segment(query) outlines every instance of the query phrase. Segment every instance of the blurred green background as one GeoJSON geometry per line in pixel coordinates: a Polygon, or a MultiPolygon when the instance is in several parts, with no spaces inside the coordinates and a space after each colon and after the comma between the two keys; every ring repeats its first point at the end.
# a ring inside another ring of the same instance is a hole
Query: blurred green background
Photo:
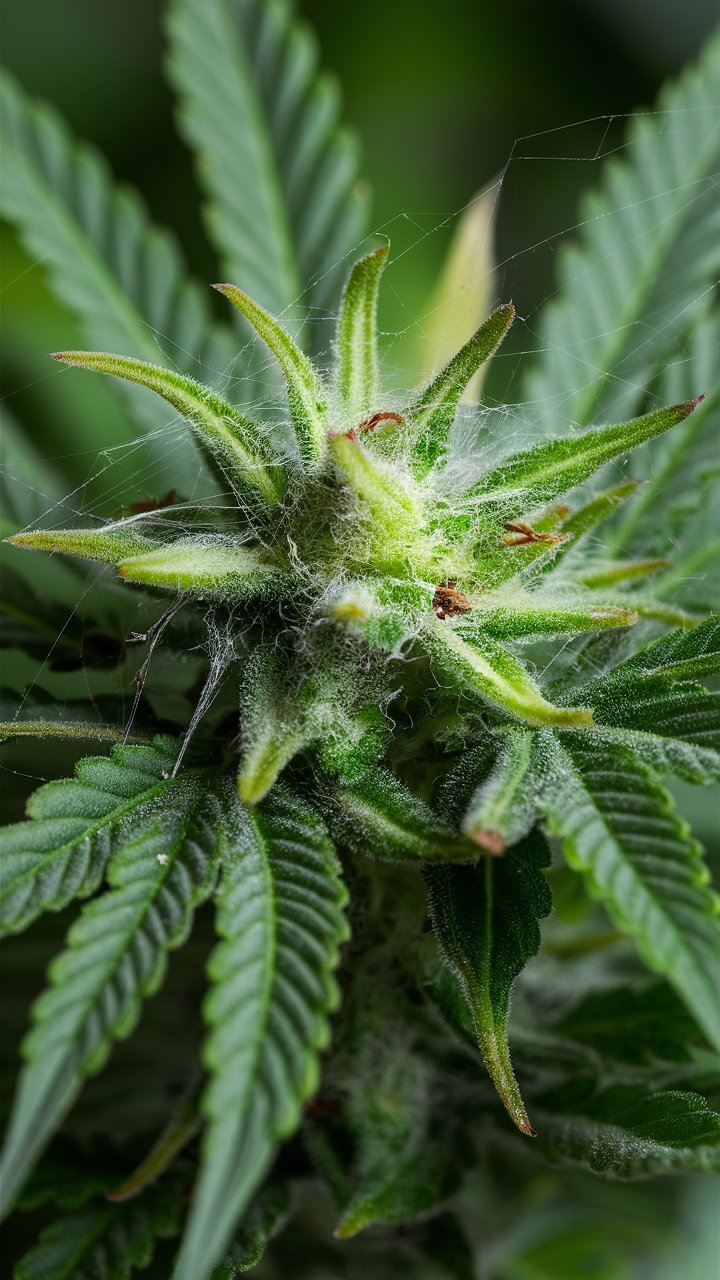
{"type": "MultiPolygon", "coordinates": [[[[335,0],[304,0],[298,7],[317,30],[324,64],[336,72],[344,89],[346,120],[360,132],[364,153],[363,170],[375,194],[372,224],[392,236],[395,262],[383,302],[382,323],[389,332],[407,331],[431,290],[457,214],[474,194],[505,172],[497,234],[498,296],[514,299],[522,320],[512,335],[516,346],[532,344],[535,314],[551,291],[559,236],[576,223],[578,194],[599,176],[599,159],[622,145],[624,117],[635,108],[651,106],[661,81],[695,55],[718,16],[717,0],[630,0],[521,0],[505,5],[459,0],[401,0],[340,4],[335,0]]],[[[108,157],[117,177],[138,185],[157,220],[175,227],[197,278],[215,279],[214,261],[203,234],[189,156],[174,132],[172,96],[163,79],[163,0],[31,0],[6,0],[2,29],[2,59],[29,91],[55,103],[79,136],[92,140],[108,157]]],[[[41,265],[24,257],[11,232],[2,233],[4,405],[19,417],[46,453],[64,458],[63,468],[79,483],[92,473],[95,449],[131,440],[133,432],[110,388],[96,380],[69,379],[45,361],[45,352],[73,346],[76,328],[49,297],[41,265]]]]}

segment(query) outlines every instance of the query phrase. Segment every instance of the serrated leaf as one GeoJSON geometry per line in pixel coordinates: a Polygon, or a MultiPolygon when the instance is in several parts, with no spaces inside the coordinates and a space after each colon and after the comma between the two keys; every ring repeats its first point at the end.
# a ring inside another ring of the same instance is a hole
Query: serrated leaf
{"type": "Polygon", "coordinates": [[[609,746],[568,733],[547,748],[555,753],[555,769],[542,798],[550,833],[560,838],[568,863],[583,875],[590,893],[602,902],[619,928],[632,937],[646,964],[669,979],[716,1048],[720,1046],[720,1006],[717,999],[717,958],[720,953],[720,914],[717,898],[708,887],[700,846],[692,839],[687,824],[677,817],[670,798],[650,771],[623,746],[609,746]]]}
{"type": "MultiPolygon", "coordinates": [[[[720,89],[720,40],[716,35],[708,42],[698,63],[662,90],[654,111],[633,118],[621,156],[605,165],[603,188],[585,198],[580,210],[580,243],[564,249],[560,262],[558,299],[546,309],[538,338],[541,354],[523,388],[523,398],[531,404],[540,430],[554,429],[558,416],[582,425],[599,416],[626,416],[641,407],[645,392],[683,339],[693,308],[715,282],[720,264],[720,221],[715,182],[720,159],[720,140],[717,130],[717,102],[720,89]]],[[[693,396],[710,387],[698,386],[689,393],[693,396]]]]}
{"type": "Polygon", "coordinates": [[[260,1192],[246,1216],[241,1230],[235,1237],[225,1257],[212,1271],[209,1280],[235,1280],[240,1275],[253,1270],[263,1255],[269,1243],[283,1228],[291,1212],[291,1196],[289,1184],[283,1182],[269,1185],[260,1192]]]}
{"type": "Polygon", "coordinates": [[[380,281],[388,256],[389,246],[384,245],[359,260],[352,269],[344,291],[338,322],[336,344],[336,368],[337,390],[347,423],[350,427],[354,427],[378,407],[377,403],[379,380],[377,342],[377,300],[380,281]]]}
{"type": "Polygon", "coordinates": [[[182,1204],[178,1188],[155,1188],[138,1201],[120,1207],[100,1201],[65,1216],[44,1229],[37,1244],[17,1263],[13,1273],[15,1280],[131,1280],[137,1269],[143,1269],[151,1262],[157,1238],[177,1234],[182,1204]]]}
{"type": "Polygon", "coordinates": [[[19,932],[45,910],[60,910],[76,896],[84,897],[94,892],[100,884],[111,849],[125,827],[135,821],[142,809],[166,791],[177,752],[172,740],[157,738],[152,746],[116,746],[109,760],[101,756],[79,761],[73,779],[51,782],[37,790],[27,803],[28,820],[0,829],[0,856],[3,862],[2,932],[19,932]]]}
{"type": "Polygon", "coordinates": [[[64,489],[61,478],[55,471],[54,467],[33,444],[18,421],[10,411],[7,402],[0,403],[0,537],[34,522],[48,507],[62,504],[64,489]]]}
{"type": "Polygon", "coordinates": [[[523,1134],[534,1135],[512,1068],[507,1037],[510,992],[514,980],[541,945],[538,921],[551,910],[551,895],[542,870],[549,861],[549,852],[542,838],[537,833],[514,847],[502,858],[487,856],[474,868],[434,868],[426,870],[432,919],[444,961],[458,982],[469,1007],[477,1039],[487,1067],[508,1114],[523,1134]]]}
{"type": "Polygon", "coordinates": [[[37,581],[37,559],[23,564],[12,554],[19,571],[3,563],[0,575],[0,647],[20,649],[43,662],[51,669],[60,669],[67,663],[81,664],[82,655],[90,648],[94,657],[96,643],[106,649],[109,641],[115,640],[118,657],[122,647],[120,641],[93,616],[76,603],[80,588],[78,571],[71,561],[66,566],[67,574],[55,573],[57,565],[52,566],[51,582],[56,591],[49,594],[37,581]],[[32,582],[25,579],[22,569],[33,566],[32,582]]]}
{"type": "Polygon", "coordinates": [[[190,378],[159,366],[129,357],[99,352],[66,351],[53,354],[52,358],[68,365],[96,371],[149,389],[171,404],[190,424],[202,445],[233,488],[241,494],[251,492],[255,498],[260,498],[264,508],[272,509],[284,495],[285,481],[281,458],[274,455],[267,435],[260,426],[207,387],[190,378]]]}
{"type": "MultiPolygon", "coordinates": [[[[163,351],[169,363],[207,382],[213,382],[236,354],[230,331],[213,326],[202,289],[184,279],[184,266],[172,235],[152,226],[140,198],[128,188],[116,188],[102,158],[88,145],[75,142],[53,109],[30,101],[7,76],[0,83],[4,138],[4,179],[0,210],[18,229],[31,257],[44,263],[59,299],[76,315],[88,346],[121,351],[154,362],[163,351]]],[[[155,407],[133,389],[128,402],[140,426],[153,432],[161,424],[155,407]]]]}
{"type": "Polygon", "coordinates": [[[412,460],[413,469],[418,478],[426,475],[446,449],[459,402],[466,388],[478,370],[490,357],[502,342],[515,316],[515,308],[509,303],[496,309],[429,384],[407,410],[404,416],[410,420],[413,443],[412,460]]]}
{"type": "Polygon", "coordinates": [[[573,1041],[588,1045],[605,1059],[633,1064],[684,1063],[692,1059],[694,1052],[703,1046],[704,1039],[695,1022],[667,982],[654,980],[651,984],[629,986],[617,984],[607,988],[590,991],[573,1005],[553,1026],[554,1033],[573,1041]]]}
{"type": "Polygon", "coordinates": [[[211,1030],[205,1054],[211,1077],[203,1104],[208,1121],[201,1172],[174,1280],[195,1280],[216,1262],[270,1162],[276,1142],[295,1130],[303,1101],[315,1091],[319,1075],[318,1052],[329,1042],[327,1015],[337,1004],[338,992],[332,975],[341,942],[348,936],[342,909],[346,899],[334,850],[317,816],[306,804],[278,789],[251,818],[237,804],[227,812],[229,848],[218,898],[218,929],[222,939],[210,962],[211,991],[205,1007],[211,1030]]]}
{"type": "Polygon", "coordinates": [[[662,771],[671,771],[691,782],[706,783],[720,780],[720,694],[682,677],[693,674],[710,674],[720,666],[717,622],[709,619],[690,632],[678,632],[662,638],[616,666],[606,675],[584,686],[582,695],[593,708],[597,720],[596,731],[610,744],[616,741],[626,745],[646,761],[662,771]]]}
{"type": "Polygon", "coordinates": [[[657,688],[669,689],[678,681],[700,678],[717,674],[720,670],[720,623],[716,617],[710,617],[689,632],[682,630],[662,637],[614,667],[611,673],[584,687],[592,690],[601,686],[607,691],[612,685],[619,694],[621,689],[654,681],[657,688]]]}
{"type": "MultiPolygon", "coordinates": [[[[109,891],[89,903],[68,933],[68,948],[57,957],[50,968],[50,986],[33,1006],[34,1026],[22,1046],[25,1059],[3,1155],[3,1203],[11,1204],[30,1168],[77,1096],[84,1078],[101,1070],[115,1039],[127,1037],[137,1023],[143,999],[156,991],[164,978],[167,951],[179,946],[188,935],[195,907],[213,891],[218,839],[210,823],[217,821],[216,802],[205,784],[178,779],[113,854],[108,870],[109,891]]],[[[117,786],[131,792],[136,782],[116,768],[117,786]]],[[[112,766],[103,761],[105,778],[112,766]]]]}
{"type": "MultiPolygon", "coordinates": [[[[652,447],[652,463],[646,481],[632,505],[609,533],[608,544],[612,553],[666,556],[679,567],[671,587],[662,593],[691,599],[693,591],[703,593],[703,579],[693,583],[691,573],[686,573],[684,582],[682,560],[695,551],[713,550],[706,515],[717,500],[720,467],[715,446],[720,418],[720,388],[717,384],[717,353],[720,346],[720,315],[716,310],[695,324],[671,365],[663,373],[658,388],[659,397],[677,399],[692,393],[694,388],[707,388],[708,394],[696,413],[670,437],[652,447]]],[[[703,597],[711,600],[716,587],[713,582],[711,592],[703,597]]]]}
{"type": "Polygon", "coordinates": [[[273,314],[283,314],[289,306],[310,314],[316,330],[318,311],[335,303],[338,291],[337,266],[363,235],[367,201],[356,185],[357,151],[353,137],[338,127],[338,94],[329,77],[318,73],[316,42],[285,0],[268,6],[256,0],[176,0],[169,9],[170,74],[180,94],[180,123],[198,158],[198,174],[207,196],[206,220],[210,234],[222,256],[226,277],[237,280],[273,314]]]}
{"type": "Polygon", "coordinates": [[[622,424],[598,427],[577,435],[544,441],[509,457],[471,489],[464,498],[487,508],[496,517],[518,515],[527,506],[550,500],[582,483],[607,463],[668,430],[689,416],[701,401],[696,399],[658,410],[622,424]]]}
{"type": "Polygon", "coordinates": [[[538,1110],[539,1144],[545,1158],[555,1163],[588,1169],[596,1173],[617,1178],[630,1178],[654,1174],[698,1170],[718,1172],[720,1168],[720,1117],[700,1094],[684,1091],[665,1091],[648,1094],[643,1085],[620,1085],[574,1100],[570,1089],[562,1096],[548,1097],[538,1110]]]}
{"type": "Polygon", "coordinates": [[[296,434],[301,457],[308,469],[317,470],[326,452],[328,426],[327,418],[328,406],[326,389],[312,363],[281,325],[277,319],[236,286],[231,284],[215,284],[215,288],[225,296],[249,322],[277,359],[286,383],[290,414],[296,434]]]}

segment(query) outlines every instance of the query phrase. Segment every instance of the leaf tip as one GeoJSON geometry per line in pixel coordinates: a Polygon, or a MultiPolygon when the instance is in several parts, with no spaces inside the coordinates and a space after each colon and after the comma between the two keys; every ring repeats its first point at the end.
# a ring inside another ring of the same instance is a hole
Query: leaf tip
{"type": "Polygon", "coordinates": [[[506,846],[506,841],[500,832],[488,829],[476,828],[467,831],[467,834],[471,841],[486,852],[493,856],[500,856],[505,852],[506,846]]]}

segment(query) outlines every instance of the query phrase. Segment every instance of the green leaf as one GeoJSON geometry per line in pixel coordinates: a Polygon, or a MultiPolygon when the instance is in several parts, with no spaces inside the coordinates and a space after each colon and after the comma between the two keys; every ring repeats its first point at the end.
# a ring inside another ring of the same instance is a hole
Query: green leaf
{"type": "Polygon", "coordinates": [[[262,597],[276,596],[288,590],[293,581],[291,575],[282,572],[258,549],[227,537],[198,535],[179,539],[142,554],[135,553],[128,557],[122,557],[117,566],[119,574],[128,582],[143,584],[165,590],[199,592],[204,597],[231,598],[237,600],[254,596],[262,597]]]}
{"type": "Polygon", "coordinates": [[[284,1182],[269,1185],[260,1192],[244,1219],[242,1229],[236,1235],[225,1257],[212,1271],[209,1280],[235,1280],[240,1275],[252,1271],[262,1257],[269,1243],[285,1226],[291,1211],[291,1195],[289,1185],[284,1182]]]}
{"type": "Polygon", "coordinates": [[[492,512],[497,519],[502,514],[517,514],[530,505],[550,500],[582,483],[601,467],[669,429],[689,416],[701,401],[696,399],[655,411],[626,423],[595,428],[576,436],[544,441],[509,457],[465,495],[465,503],[469,499],[492,512]]]}
{"type": "Polygon", "coordinates": [[[237,804],[228,811],[229,847],[218,898],[218,930],[222,939],[210,962],[211,991],[205,1006],[211,1030],[205,1056],[212,1076],[203,1102],[208,1121],[201,1172],[174,1280],[195,1280],[214,1264],[267,1169],[277,1141],[293,1132],[299,1121],[302,1103],[316,1090],[319,1074],[318,1053],[329,1040],[328,1013],[337,1005],[338,993],[332,974],[338,960],[338,948],[348,935],[342,910],[346,899],[334,850],[317,816],[307,805],[278,789],[251,818],[237,804]]]}
{"type": "Polygon", "coordinates": [[[141,532],[142,524],[140,517],[132,517],[95,528],[67,530],[40,530],[17,533],[6,541],[15,546],[24,549],[56,552],[115,566],[122,560],[154,550],[159,544],[156,539],[149,538],[141,532]]]}
{"type": "Polygon", "coordinates": [[[18,1262],[13,1272],[14,1280],[128,1280],[151,1262],[157,1238],[175,1235],[178,1231],[182,1203],[178,1187],[155,1188],[140,1200],[119,1207],[101,1201],[69,1214],[44,1229],[37,1244],[18,1262]]]}
{"type": "Polygon", "coordinates": [[[641,482],[632,480],[624,482],[594,495],[575,511],[571,511],[559,521],[558,531],[573,538],[573,542],[606,520],[631,497],[635,497],[641,482]]]}
{"type": "Polygon", "coordinates": [[[704,1044],[704,1037],[675,993],[666,982],[655,980],[641,986],[616,985],[602,990],[592,990],[569,1009],[553,1026],[553,1031],[560,1036],[589,1046],[606,1060],[657,1067],[658,1063],[687,1063],[704,1044]]]}
{"type": "Polygon", "coordinates": [[[494,855],[502,854],[508,844],[513,844],[526,835],[534,823],[537,812],[536,790],[531,775],[534,743],[533,734],[523,727],[507,729],[500,739],[498,753],[492,770],[473,792],[462,820],[462,831],[480,848],[494,855]]]}
{"type": "MultiPolygon", "coordinates": [[[[687,824],[677,817],[671,799],[647,768],[623,746],[608,746],[570,732],[554,743],[555,762],[543,799],[550,833],[560,838],[569,865],[581,873],[591,894],[603,903],[617,926],[632,937],[644,961],[673,985],[716,1048],[720,1046],[720,1008],[717,998],[717,958],[720,945],[720,903],[707,885],[708,875],[703,865],[701,848],[691,837],[687,824]]],[[[548,737],[548,751],[554,749],[548,737]]]]}
{"type": "Polygon", "coordinates": [[[428,651],[431,662],[441,676],[449,677],[454,683],[473,689],[493,704],[531,723],[578,725],[592,723],[592,713],[585,709],[554,706],[545,699],[539,688],[519,661],[488,634],[473,633],[471,643],[464,642],[462,630],[446,620],[432,618],[426,625],[419,638],[428,651]]]}
{"type": "MultiPolygon", "coordinates": [[[[720,213],[715,180],[720,162],[720,138],[717,131],[717,103],[720,90],[720,39],[716,34],[707,44],[699,62],[661,92],[654,111],[633,118],[621,156],[605,165],[603,188],[585,198],[579,212],[580,242],[563,250],[560,262],[558,299],[545,309],[537,341],[541,354],[523,388],[523,399],[531,404],[540,431],[554,430],[558,417],[584,425],[595,418],[627,416],[641,408],[645,393],[691,326],[699,300],[714,285],[720,266],[720,213]]],[[[695,386],[688,394],[695,395],[710,387],[695,386]]]]}
{"type": "MultiPolygon", "coordinates": [[[[158,990],[165,974],[166,952],[181,945],[189,931],[195,907],[210,895],[214,886],[218,839],[209,823],[217,820],[216,803],[206,784],[177,780],[147,814],[144,824],[131,831],[114,852],[107,871],[110,890],[87,905],[69,932],[67,949],[56,958],[49,971],[51,985],[33,1006],[34,1026],[22,1046],[26,1063],[20,1079],[3,1158],[3,1194],[5,1205],[11,1204],[35,1160],[75,1100],[85,1077],[101,1070],[115,1039],[128,1037],[138,1020],[143,999],[158,990]]],[[[116,768],[116,786],[132,793],[137,783],[116,768]]],[[[106,772],[114,767],[103,762],[106,772]]]]}
{"type": "Polygon", "coordinates": [[[707,783],[720,780],[720,694],[682,677],[694,674],[711,674],[720,667],[719,629],[715,619],[709,619],[688,633],[682,631],[661,638],[603,676],[583,686],[582,696],[593,708],[596,718],[596,731],[609,743],[619,740],[656,768],[673,772],[693,783],[707,783]]]}
{"type": "MultiPolygon", "coordinates": [[[[418,340],[424,377],[433,377],[474,334],[491,307],[494,291],[494,237],[495,217],[499,202],[500,182],[495,182],[490,188],[472,199],[458,217],[442,267],[440,278],[432,298],[417,319],[418,340]]],[[[473,378],[462,399],[477,400],[483,373],[482,367],[473,378]]]]}
{"type": "Polygon", "coordinates": [[[383,1027],[384,1035],[363,1038],[350,1082],[350,1096],[345,1112],[348,1125],[355,1139],[355,1151],[349,1181],[349,1197],[334,1235],[344,1240],[377,1223],[405,1223],[434,1208],[449,1196],[459,1180],[457,1163],[450,1158],[447,1118],[433,1115],[432,1080],[426,1061],[409,1051],[403,1043],[393,1042],[390,1025],[383,1027]]]}
{"type": "Polygon", "coordinates": [[[537,833],[509,851],[504,858],[485,857],[477,867],[433,868],[426,871],[429,888],[431,915],[444,961],[458,982],[469,1007],[479,1047],[496,1088],[510,1117],[523,1134],[534,1135],[512,1068],[507,1037],[507,1024],[512,983],[540,946],[539,920],[551,910],[551,894],[541,869],[549,863],[549,850],[537,833]]]}
{"type": "Polygon", "coordinates": [[[398,482],[398,474],[379,458],[371,457],[352,434],[333,434],[329,440],[330,455],[342,481],[360,500],[366,523],[367,547],[365,558],[387,573],[407,576],[408,565],[413,565],[418,572],[432,576],[436,570],[435,549],[425,534],[424,516],[417,498],[398,482]]]}
{"type": "MultiPolygon", "coordinates": [[[[184,266],[172,235],[151,225],[143,203],[131,189],[115,188],[104,161],[89,145],[76,143],[52,108],[32,103],[8,77],[0,80],[4,141],[4,174],[0,213],[17,226],[29,254],[46,266],[54,292],[78,319],[86,342],[92,347],[121,351],[153,362],[163,353],[168,363],[211,383],[235,355],[230,332],[213,327],[204,293],[197,285],[184,282],[184,266]]],[[[155,431],[162,421],[154,407],[133,389],[129,403],[140,426],[155,431]]]]}
{"type": "MultiPolygon", "coordinates": [[[[720,345],[720,315],[716,310],[694,326],[674,361],[664,372],[658,387],[661,398],[678,399],[704,388],[709,392],[696,413],[670,437],[652,446],[652,466],[636,499],[609,535],[609,549],[614,553],[666,556],[674,561],[708,545],[707,511],[713,509],[717,499],[720,468],[715,447],[720,416],[720,387],[717,382],[717,352],[720,345]]],[[[683,590],[683,599],[693,583],[682,583],[682,569],[672,591],[683,590]]]]}
{"type": "Polygon", "coordinates": [[[426,475],[446,449],[457,408],[463,393],[478,369],[487,361],[503,340],[515,316],[515,308],[509,303],[497,308],[429,384],[407,410],[405,415],[410,421],[413,441],[412,464],[415,474],[419,477],[426,475]]]}
{"type": "Polygon", "coordinates": [[[595,733],[610,746],[616,742],[626,746],[648,764],[662,772],[671,772],[691,783],[705,785],[720,782],[720,692],[707,692],[703,685],[682,681],[670,691],[637,690],[633,695],[628,688],[625,696],[618,700],[609,689],[607,700],[600,692],[590,700],[596,716],[595,733]]]}
{"type": "Polygon", "coordinates": [[[109,759],[98,757],[81,760],[75,768],[75,779],[50,782],[32,794],[27,806],[29,820],[0,829],[0,856],[3,861],[2,932],[19,932],[45,910],[62,910],[75,896],[86,897],[99,887],[112,847],[136,822],[145,807],[170,788],[169,776],[178,751],[171,739],[156,738],[152,746],[117,746],[109,759]]]}
{"type": "MultiPolygon", "coordinates": [[[[0,696],[0,742],[13,738],[30,737],[48,737],[91,740],[117,743],[124,738],[124,727],[119,715],[120,705],[113,699],[95,699],[91,707],[87,702],[56,701],[35,690],[20,697],[0,696]]],[[[129,741],[144,741],[145,735],[135,734],[129,741]]]]}
{"type": "Polygon", "coordinates": [[[273,508],[282,498],[285,486],[281,460],[273,454],[266,435],[261,427],[208,388],[188,377],[136,359],[99,352],[67,351],[53,354],[52,358],[68,365],[89,369],[148,388],[168,402],[189,422],[199,439],[232,487],[242,494],[250,490],[256,499],[260,496],[264,507],[273,508]]]}
{"type": "Polygon", "coordinates": [[[536,594],[521,595],[513,593],[504,604],[501,597],[496,597],[498,604],[489,599],[486,607],[476,610],[472,619],[463,620],[456,627],[456,633],[471,643],[481,642],[484,634],[503,641],[596,631],[630,626],[637,622],[638,615],[633,608],[612,604],[599,605],[593,602],[564,604],[555,597],[552,602],[536,594]]]}
{"type": "Polygon", "coordinates": [[[0,434],[2,441],[2,450],[0,472],[0,536],[32,523],[49,507],[62,504],[65,487],[53,464],[33,444],[4,401],[0,405],[0,434]]]}
{"type": "MultiPolygon", "coordinates": [[[[77,603],[80,588],[78,568],[69,562],[65,576],[55,572],[57,563],[49,577],[58,594],[49,594],[36,579],[39,575],[32,573],[33,582],[27,581],[24,575],[3,563],[0,575],[0,615],[2,619],[0,630],[0,646],[21,649],[31,656],[47,662],[51,669],[57,664],[75,660],[79,665],[84,646],[89,640],[86,630],[87,616],[77,603]]],[[[93,631],[99,619],[93,618],[93,631]]],[[[34,559],[33,568],[38,569],[38,562],[34,559]]],[[[18,570],[23,568],[14,557],[18,570]]],[[[107,639],[110,632],[101,637],[107,639]]]]}
{"type": "Polygon", "coordinates": [[[644,579],[668,567],[668,561],[663,559],[649,559],[644,560],[610,563],[604,563],[598,567],[584,569],[578,576],[580,582],[586,586],[595,590],[634,582],[640,579],[644,579]]]}
{"type": "Polygon", "coordinates": [[[373,857],[385,861],[408,861],[412,862],[468,860],[477,858],[477,848],[440,817],[387,770],[372,768],[355,775],[350,782],[323,795],[322,799],[329,824],[350,851],[362,857],[373,857]]]}
{"type": "Polygon", "coordinates": [[[353,428],[373,411],[378,409],[379,379],[377,341],[377,300],[380,281],[388,256],[389,246],[384,245],[361,259],[354,265],[345,288],[337,328],[337,389],[347,426],[353,428]]]}
{"type": "Polygon", "coordinates": [[[309,469],[316,470],[323,459],[326,451],[328,426],[327,416],[328,410],[327,393],[312,363],[274,317],[240,289],[231,284],[215,284],[215,288],[225,296],[247,319],[278,360],[286,382],[290,414],[296,432],[301,458],[309,469]]]}
{"type": "Polygon", "coordinates": [[[680,1171],[720,1172],[720,1117],[699,1094],[683,1091],[665,1091],[648,1094],[643,1085],[618,1085],[574,1101],[571,1088],[564,1095],[546,1099],[547,1110],[538,1109],[539,1144],[545,1158],[554,1163],[587,1169],[606,1176],[628,1178],[680,1171]]]}
{"type": "Polygon", "coordinates": [[[680,630],[660,638],[613,668],[611,672],[584,686],[594,697],[596,689],[608,694],[612,688],[618,696],[635,688],[670,690],[679,681],[705,677],[720,673],[720,623],[716,617],[710,617],[690,631],[680,630]]]}
{"type": "Polygon", "coordinates": [[[244,804],[254,806],[264,798],[288,763],[304,748],[313,743],[321,743],[329,758],[342,757],[344,751],[354,755],[358,748],[358,740],[369,726],[358,722],[352,713],[357,696],[357,682],[341,677],[328,664],[324,670],[313,673],[285,646],[274,641],[256,646],[245,667],[241,695],[242,759],[238,775],[239,795],[244,804]]]}
{"type": "Polygon", "coordinates": [[[198,175],[207,197],[206,220],[210,235],[221,254],[225,276],[237,280],[272,313],[279,314],[300,302],[314,321],[318,310],[335,304],[338,290],[337,266],[363,235],[366,199],[356,184],[358,156],[354,138],[338,126],[338,96],[332,80],[317,71],[317,49],[312,35],[284,0],[268,5],[256,0],[175,0],[169,9],[170,75],[180,95],[180,124],[198,159],[198,175]]]}

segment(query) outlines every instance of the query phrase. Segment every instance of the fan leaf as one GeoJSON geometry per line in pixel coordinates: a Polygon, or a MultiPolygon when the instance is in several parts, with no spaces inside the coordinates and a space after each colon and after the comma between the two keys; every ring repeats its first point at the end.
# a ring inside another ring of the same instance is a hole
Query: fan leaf
{"type": "Polygon", "coordinates": [[[601,744],[567,732],[561,745],[556,738],[554,775],[545,790],[543,801],[550,833],[560,838],[569,864],[583,875],[590,893],[603,903],[618,927],[631,936],[647,964],[669,979],[713,1044],[720,1049],[720,1008],[717,998],[717,958],[720,945],[720,916],[718,900],[709,888],[700,846],[691,837],[687,825],[676,816],[671,799],[648,769],[624,747],[601,744]]]}
{"type": "Polygon", "coordinates": [[[178,751],[170,739],[156,738],[152,747],[117,746],[109,760],[99,756],[82,760],[76,765],[75,778],[47,783],[33,794],[27,804],[28,820],[0,829],[0,856],[3,862],[2,931],[9,934],[22,930],[45,910],[62,910],[75,896],[84,897],[94,892],[101,882],[110,852],[122,832],[131,828],[145,808],[170,787],[169,777],[178,751]]]}
{"type": "Polygon", "coordinates": [[[198,159],[198,176],[207,196],[206,219],[208,230],[220,253],[226,277],[237,280],[273,314],[283,314],[291,305],[307,315],[336,301],[338,290],[337,266],[363,234],[366,200],[356,183],[358,156],[354,138],[338,126],[338,98],[332,81],[318,73],[315,40],[285,0],[269,5],[253,0],[175,0],[169,9],[170,75],[180,95],[180,124],[198,159]]]}
{"type": "Polygon", "coordinates": [[[523,1134],[534,1135],[511,1064],[507,1032],[510,993],[513,981],[540,947],[539,919],[550,913],[551,897],[542,869],[549,861],[549,852],[542,838],[537,833],[514,847],[504,858],[485,857],[476,867],[431,868],[426,871],[430,895],[431,915],[444,961],[455,977],[469,1006],[479,1047],[496,1088],[510,1117],[523,1134]]]}
{"type": "Polygon", "coordinates": [[[140,1200],[121,1206],[98,1202],[66,1215],[43,1230],[37,1244],[16,1264],[13,1280],[128,1280],[152,1261],[156,1239],[175,1235],[179,1228],[181,1197],[178,1188],[154,1188],[140,1200]]]}
{"type": "MultiPolygon", "coordinates": [[[[554,429],[558,416],[584,426],[594,418],[626,416],[638,410],[657,372],[665,367],[672,352],[680,347],[698,299],[715,283],[720,265],[720,214],[715,183],[720,160],[720,136],[717,129],[717,103],[720,90],[720,38],[716,34],[707,45],[699,63],[662,91],[654,112],[637,116],[631,124],[622,159],[606,164],[603,189],[585,199],[580,211],[581,241],[562,252],[559,272],[560,298],[545,310],[539,336],[540,355],[523,389],[541,430],[554,429]]],[[[708,388],[692,388],[691,395],[708,388]]]]}
{"type": "Polygon", "coordinates": [[[203,1102],[208,1121],[201,1172],[174,1280],[195,1280],[215,1263],[270,1163],[276,1142],[296,1129],[303,1101],[314,1092],[319,1078],[318,1053],[329,1041],[327,1014],[337,1005],[338,993],[332,974],[347,931],[342,910],[346,899],[334,850],[317,816],[303,803],[277,788],[265,805],[250,817],[236,804],[229,814],[229,846],[218,898],[218,930],[222,939],[210,962],[211,991],[206,1002],[206,1016],[211,1028],[205,1055],[212,1076],[203,1102]]]}
{"type": "MultiPolygon", "coordinates": [[[[215,383],[237,351],[230,332],[213,325],[203,290],[184,279],[184,266],[172,234],[152,226],[142,202],[132,190],[115,187],[104,160],[89,146],[75,142],[53,109],[31,102],[9,77],[0,78],[0,104],[3,116],[3,180],[0,213],[17,226],[29,253],[46,266],[54,292],[79,320],[84,339],[90,347],[121,351],[155,363],[161,354],[168,363],[206,382],[215,383]]],[[[128,402],[141,428],[155,431],[162,421],[152,404],[132,388],[128,402]]]]}
{"type": "MultiPolygon", "coordinates": [[[[3,1157],[3,1201],[11,1205],[31,1166],[75,1100],[85,1077],[101,1070],[115,1039],[128,1037],[138,1020],[143,999],[156,991],[164,978],[167,951],[180,946],[187,936],[195,907],[212,893],[219,842],[211,826],[216,806],[205,784],[177,780],[151,810],[139,830],[133,831],[115,850],[108,868],[109,891],[87,904],[68,934],[67,946],[50,967],[50,986],[33,1005],[34,1026],[22,1046],[26,1064],[21,1074],[3,1157]]],[[[132,793],[136,782],[115,768],[117,788],[132,793]]],[[[114,767],[103,762],[105,774],[114,767]]]]}

